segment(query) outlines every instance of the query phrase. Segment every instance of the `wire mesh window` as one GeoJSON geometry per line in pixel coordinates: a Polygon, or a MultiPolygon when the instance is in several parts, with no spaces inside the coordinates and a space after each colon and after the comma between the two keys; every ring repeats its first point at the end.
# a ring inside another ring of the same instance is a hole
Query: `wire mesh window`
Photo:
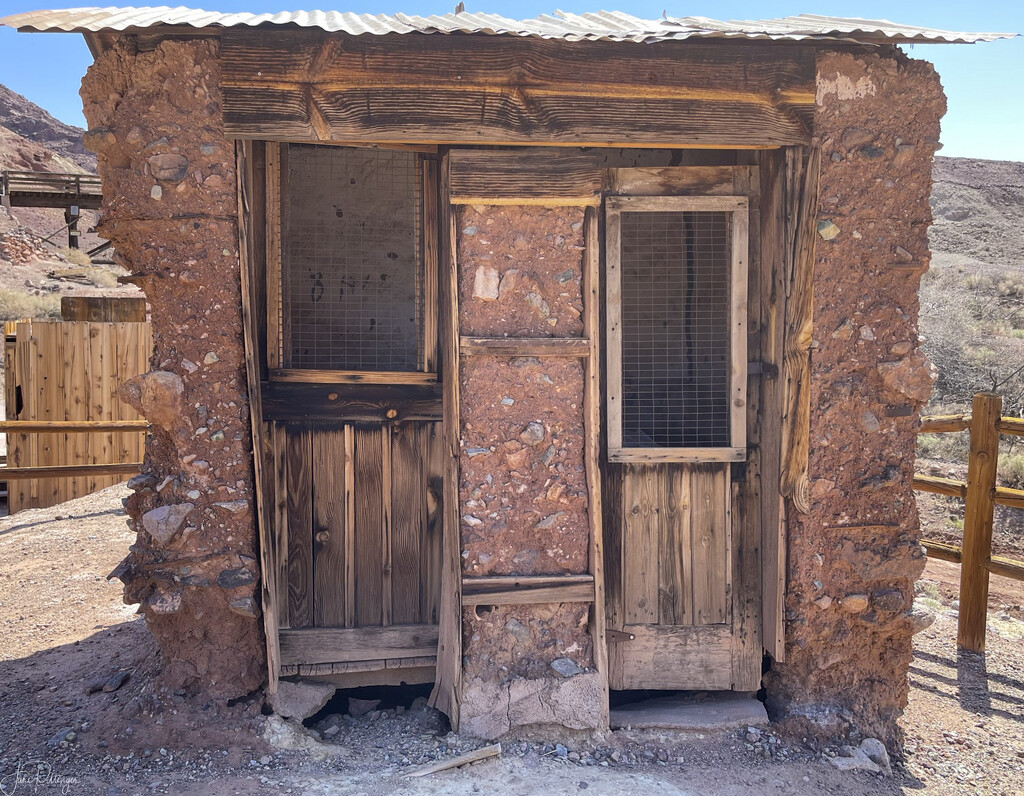
{"type": "MultiPolygon", "coordinates": [[[[623,450],[723,449],[738,445],[735,425],[743,425],[743,416],[734,412],[737,379],[745,380],[745,373],[734,376],[736,346],[742,345],[742,318],[734,318],[736,275],[734,213],[726,210],[673,209],[671,198],[658,198],[635,210],[626,202],[616,214],[614,241],[609,240],[609,295],[610,349],[609,400],[617,415],[612,419],[610,447],[623,450]]],[[[696,199],[675,200],[693,206],[696,199]]]]}
{"type": "Polygon", "coordinates": [[[422,165],[415,152],[289,144],[282,168],[282,208],[281,361],[284,368],[347,371],[398,372],[419,370],[423,352],[422,165]]]}

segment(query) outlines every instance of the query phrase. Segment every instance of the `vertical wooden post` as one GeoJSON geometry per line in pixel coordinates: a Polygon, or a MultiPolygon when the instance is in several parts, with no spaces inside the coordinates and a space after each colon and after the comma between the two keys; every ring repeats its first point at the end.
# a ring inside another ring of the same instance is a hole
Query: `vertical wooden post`
{"type": "Polygon", "coordinates": [[[980,653],[984,652],[989,584],[989,573],[986,563],[990,556],[994,509],[992,494],[995,485],[998,460],[999,434],[997,426],[1001,413],[1001,396],[991,393],[979,393],[974,396],[970,432],[970,441],[961,568],[960,601],[958,624],[958,645],[963,649],[980,653]]]}

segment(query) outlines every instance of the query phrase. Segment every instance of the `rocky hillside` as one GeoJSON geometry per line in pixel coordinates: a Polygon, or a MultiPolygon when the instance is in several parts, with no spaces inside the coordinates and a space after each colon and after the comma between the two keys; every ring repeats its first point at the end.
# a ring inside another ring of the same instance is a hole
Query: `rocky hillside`
{"type": "MultiPolygon", "coordinates": [[[[91,210],[83,212],[80,224],[80,251],[68,251],[63,209],[6,207],[0,206],[0,320],[58,315],[60,296],[71,294],[105,295],[138,292],[133,286],[119,286],[116,279],[124,270],[106,263],[91,263],[83,252],[102,243],[92,230],[99,215],[91,210]]],[[[0,86],[0,170],[78,173],[95,172],[96,159],[81,146],[82,130],[59,121],[44,110],[4,86],[0,86]]]]}
{"type": "MultiPolygon", "coordinates": [[[[9,131],[75,163],[82,169],[91,173],[96,173],[96,156],[86,151],[82,145],[82,129],[61,122],[46,111],[3,85],[0,85],[0,124],[9,131]]],[[[0,154],[3,150],[3,144],[0,144],[0,154]]]]}
{"type": "Polygon", "coordinates": [[[932,265],[921,284],[921,326],[925,349],[940,371],[933,405],[956,409],[968,407],[972,393],[992,388],[1004,395],[1005,414],[1024,415],[1024,163],[937,157],[932,202],[934,222],[929,234],[933,256],[932,265]]]}

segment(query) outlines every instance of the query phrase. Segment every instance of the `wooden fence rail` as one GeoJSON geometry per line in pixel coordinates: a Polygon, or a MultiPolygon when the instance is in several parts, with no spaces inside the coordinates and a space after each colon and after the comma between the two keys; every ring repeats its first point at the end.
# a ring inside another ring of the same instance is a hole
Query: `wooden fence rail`
{"type": "Polygon", "coordinates": [[[991,546],[995,504],[1024,509],[1024,490],[997,486],[997,475],[1000,434],[1024,436],[1024,419],[1001,417],[1002,401],[998,394],[980,392],[974,396],[971,415],[936,416],[922,420],[920,433],[971,432],[967,482],[945,478],[915,474],[912,484],[916,490],[965,499],[964,539],[961,547],[928,540],[922,542],[929,556],[961,565],[960,604],[958,619],[958,646],[968,650],[984,653],[990,573],[1024,581],[1024,562],[992,555],[991,546]]]}

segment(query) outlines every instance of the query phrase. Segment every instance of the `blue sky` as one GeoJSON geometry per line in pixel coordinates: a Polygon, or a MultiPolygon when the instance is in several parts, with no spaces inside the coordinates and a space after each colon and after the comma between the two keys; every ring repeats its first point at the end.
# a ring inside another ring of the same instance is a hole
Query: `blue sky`
{"type": "MultiPolygon", "coordinates": [[[[1024,37],[1013,40],[974,45],[916,45],[908,50],[911,56],[934,62],[941,76],[949,101],[942,132],[943,155],[1024,161],[1024,37]]],[[[521,19],[556,9],[577,12],[611,7],[644,17],[697,15],[721,19],[751,19],[811,13],[878,19],[959,31],[1024,32],[1024,2],[944,0],[922,2],[863,0],[801,0],[797,2],[731,2],[727,0],[697,0],[665,6],[666,0],[590,0],[553,0],[551,5],[534,0],[466,0],[468,11],[487,11],[521,19]]],[[[0,28],[0,82],[32,100],[66,122],[84,126],[78,94],[79,83],[92,58],[79,34],[23,34],[0,28]]],[[[362,13],[443,13],[453,10],[456,0],[355,0],[339,9],[362,13]]],[[[212,0],[201,5],[212,10],[258,12],[331,7],[325,3],[291,5],[285,0],[212,0]]],[[[85,6],[90,0],[0,0],[0,15],[44,8],[85,6]]],[[[187,0],[171,3],[166,0],[135,0],[135,5],[189,4],[187,0]]],[[[118,0],[106,0],[96,5],[116,5],[118,0]]]]}

